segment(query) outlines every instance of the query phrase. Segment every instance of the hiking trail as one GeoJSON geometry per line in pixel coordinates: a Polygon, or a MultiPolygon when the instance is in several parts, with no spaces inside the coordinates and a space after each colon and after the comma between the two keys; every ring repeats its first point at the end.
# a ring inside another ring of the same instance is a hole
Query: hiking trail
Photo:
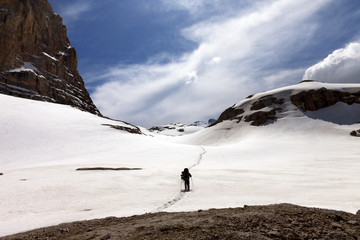
{"type": "MultiPolygon", "coordinates": [[[[164,210],[175,204],[180,201],[180,200],[184,198],[186,192],[182,191],[180,193],[176,194],[176,195],[172,200],[168,201],[164,204],[157,208],[153,211],[151,212],[159,212],[164,210]]],[[[202,151],[199,156],[197,160],[194,164],[189,167],[188,166],[189,170],[190,170],[195,167],[199,165],[200,164],[203,157],[206,153],[207,152],[205,148],[201,146],[202,151]]]]}

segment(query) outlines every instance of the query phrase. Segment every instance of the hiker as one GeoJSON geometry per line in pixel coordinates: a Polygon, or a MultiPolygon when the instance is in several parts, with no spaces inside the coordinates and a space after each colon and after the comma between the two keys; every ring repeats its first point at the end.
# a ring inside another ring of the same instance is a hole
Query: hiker
{"type": "Polygon", "coordinates": [[[190,177],[192,177],[192,176],[189,171],[188,168],[185,168],[183,172],[182,170],[181,177],[181,179],[184,181],[185,185],[185,191],[190,191],[190,177]]]}

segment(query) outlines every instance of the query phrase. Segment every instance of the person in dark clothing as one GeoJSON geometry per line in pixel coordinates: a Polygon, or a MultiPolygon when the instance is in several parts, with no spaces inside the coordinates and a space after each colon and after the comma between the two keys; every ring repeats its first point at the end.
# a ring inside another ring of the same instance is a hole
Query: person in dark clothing
{"type": "Polygon", "coordinates": [[[181,177],[181,179],[184,181],[185,185],[185,191],[190,191],[190,177],[192,177],[192,176],[189,171],[188,168],[185,168],[183,172],[182,170],[181,177]]]}

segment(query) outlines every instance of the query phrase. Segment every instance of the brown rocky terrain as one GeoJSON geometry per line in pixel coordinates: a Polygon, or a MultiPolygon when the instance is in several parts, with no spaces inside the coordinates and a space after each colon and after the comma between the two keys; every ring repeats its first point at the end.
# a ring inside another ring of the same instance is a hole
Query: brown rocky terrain
{"type": "Polygon", "coordinates": [[[254,240],[277,239],[334,239],[339,240],[360,239],[360,214],[355,215],[345,212],[303,207],[286,204],[263,206],[246,206],[242,208],[214,209],[204,211],[200,210],[196,212],[166,213],[162,212],[122,218],[109,217],[104,219],[67,223],[0,238],[4,240],[37,239],[70,239],[75,240],[94,239],[98,240],[111,239],[196,239],[250,239],[254,240]]]}
{"type": "Polygon", "coordinates": [[[0,93],[31,99],[53,102],[70,105],[92,113],[100,115],[100,113],[92,101],[84,85],[84,82],[77,70],[77,57],[75,49],[71,46],[67,37],[66,28],[62,23],[62,18],[54,13],[49,3],[45,0],[0,0],[0,47],[1,51],[0,58],[0,93]]]}
{"type": "Polygon", "coordinates": [[[320,88],[320,89],[305,91],[295,94],[291,96],[291,102],[303,111],[314,111],[326,107],[333,105],[339,102],[345,103],[349,105],[354,104],[360,104],[360,92],[354,93],[344,92],[335,90],[331,90],[324,88],[320,88]]]}
{"type": "Polygon", "coordinates": [[[226,120],[237,120],[238,123],[242,121],[249,122],[254,126],[259,126],[265,124],[269,121],[273,121],[277,119],[276,114],[282,111],[281,105],[284,103],[284,99],[279,99],[273,96],[269,95],[270,96],[264,96],[257,100],[253,101],[251,100],[252,96],[248,97],[249,101],[244,104],[244,106],[239,106],[237,107],[233,106],[227,109],[222,113],[218,119],[213,125],[217,125],[216,124],[226,120]],[[243,110],[248,106],[246,105],[250,105],[250,113],[243,110]],[[268,107],[272,108],[264,110],[263,109],[268,107]]]}

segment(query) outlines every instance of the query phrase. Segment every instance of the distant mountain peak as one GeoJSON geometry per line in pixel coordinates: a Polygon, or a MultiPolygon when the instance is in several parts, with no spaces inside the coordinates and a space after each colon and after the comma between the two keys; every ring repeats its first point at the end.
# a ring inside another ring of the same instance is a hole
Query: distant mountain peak
{"type": "Polygon", "coordinates": [[[165,125],[155,126],[151,127],[148,131],[155,133],[170,136],[178,136],[190,134],[201,130],[207,127],[212,124],[217,120],[213,119],[209,119],[207,122],[203,121],[195,121],[195,122],[191,124],[173,123],[165,125]]]}

